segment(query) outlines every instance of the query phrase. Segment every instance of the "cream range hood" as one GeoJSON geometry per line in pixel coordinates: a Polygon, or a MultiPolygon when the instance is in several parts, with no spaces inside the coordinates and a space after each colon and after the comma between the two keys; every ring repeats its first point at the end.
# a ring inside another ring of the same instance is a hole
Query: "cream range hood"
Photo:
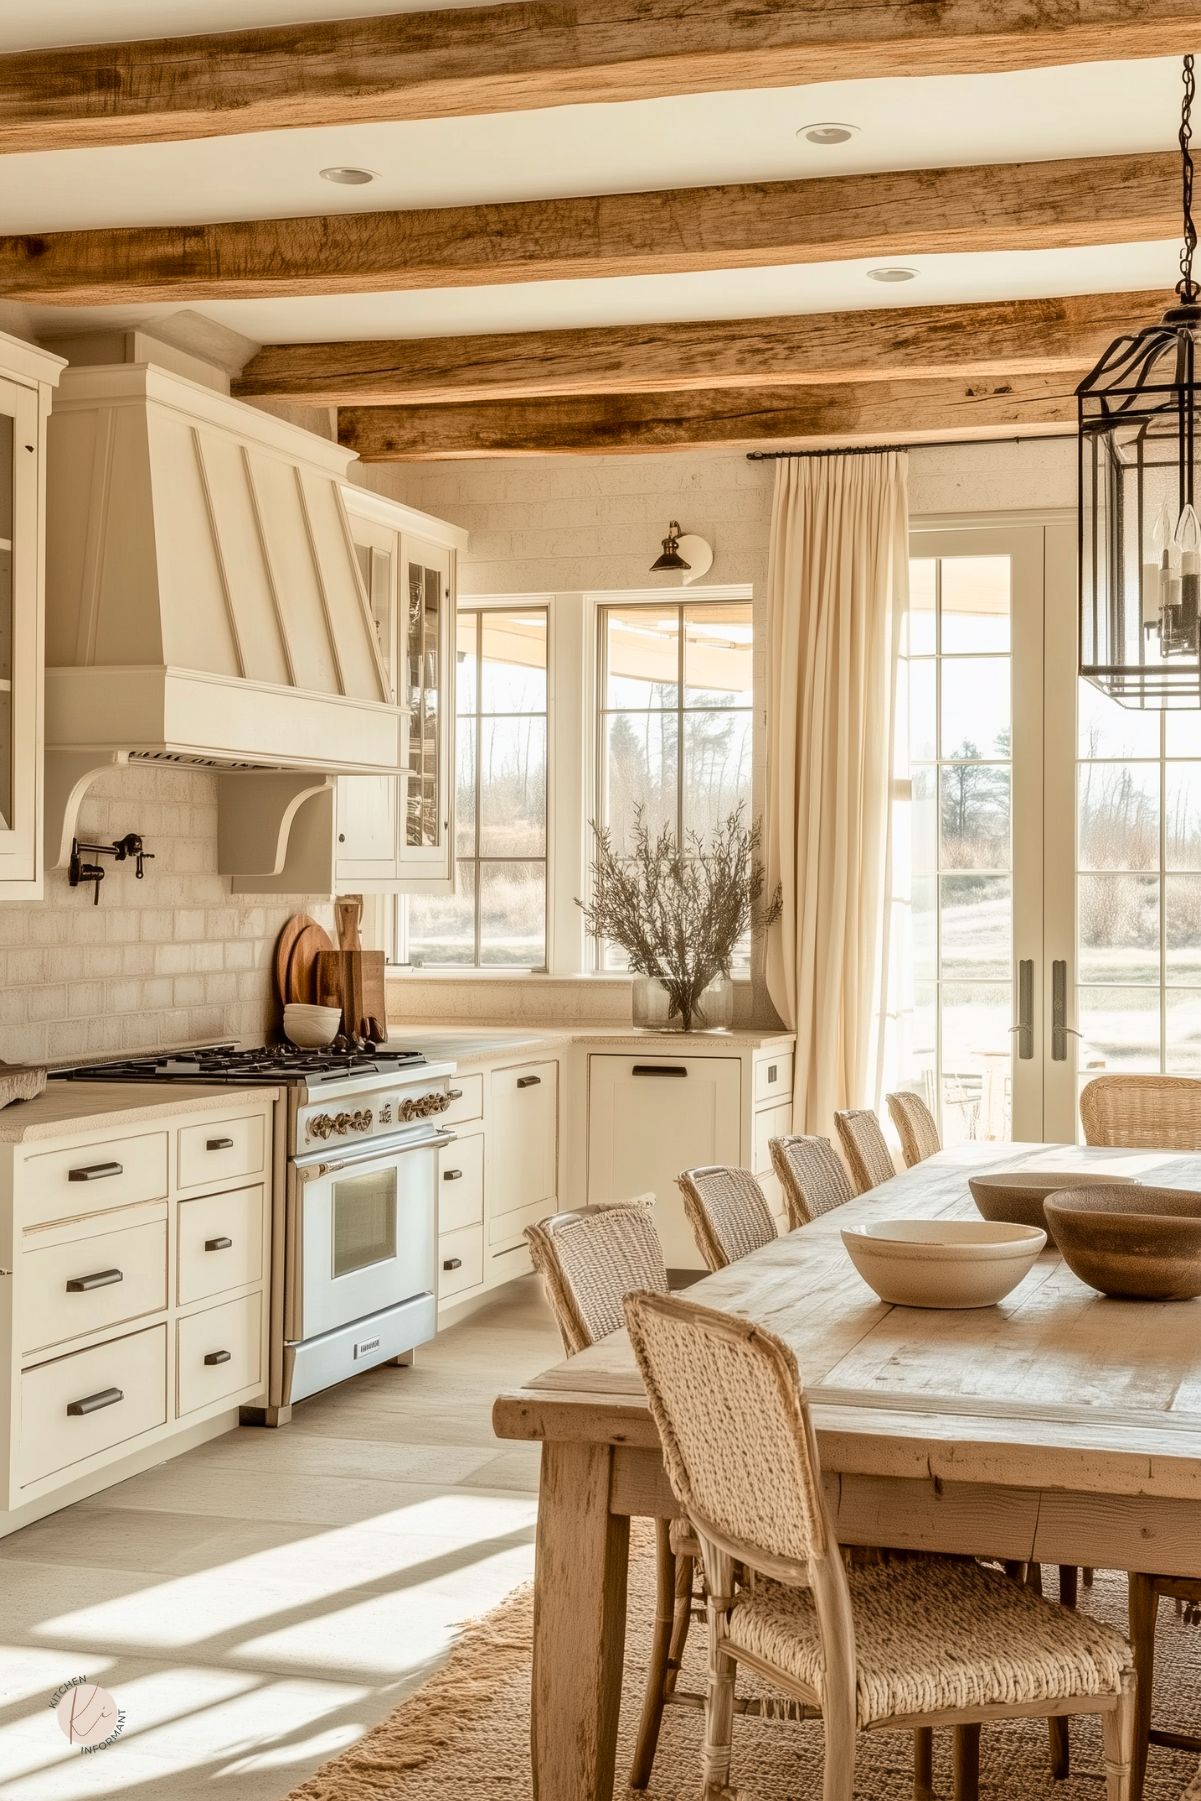
{"type": "Polygon", "coordinates": [[[396,771],[402,763],[403,717],[391,695],[339,491],[354,453],[151,363],[67,369],[60,385],[49,433],[48,480],[46,743],[56,751],[119,753],[230,766],[329,771],[396,771]]]}

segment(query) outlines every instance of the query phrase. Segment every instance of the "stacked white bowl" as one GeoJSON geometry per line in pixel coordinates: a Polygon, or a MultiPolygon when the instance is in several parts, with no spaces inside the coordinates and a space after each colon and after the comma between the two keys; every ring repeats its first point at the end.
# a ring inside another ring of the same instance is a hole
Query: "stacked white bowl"
{"type": "Polygon", "coordinates": [[[341,1030],[342,1008],[302,1003],[288,1003],[284,1009],[284,1033],[291,1043],[299,1048],[326,1048],[341,1030]]]}

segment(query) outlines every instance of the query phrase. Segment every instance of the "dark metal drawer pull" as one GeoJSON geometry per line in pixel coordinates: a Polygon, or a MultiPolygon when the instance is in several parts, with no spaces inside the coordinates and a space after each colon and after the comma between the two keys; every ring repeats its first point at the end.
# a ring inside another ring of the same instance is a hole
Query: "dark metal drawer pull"
{"type": "Polygon", "coordinates": [[[463,1098],[464,1091],[452,1088],[447,1091],[448,1099],[454,1101],[463,1098]]]}
{"type": "Polygon", "coordinates": [[[463,1170],[456,1168],[454,1169],[449,1169],[443,1172],[443,1181],[451,1181],[461,1179],[463,1175],[463,1170]]]}
{"type": "Polygon", "coordinates": [[[768,1066],[766,1074],[768,1083],[774,1083],[778,1078],[778,1065],[774,1063],[768,1066]]]}
{"type": "Polygon", "coordinates": [[[206,1366],[221,1365],[231,1360],[231,1353],[227,1350],[218,1350],[205,1355],[203,1361],[206,1366]]]}
{"type": "Polygon", "coordinates": [[[121,1175],[124,1167],[119,1162],[111,1161],[69,1169],[68,1180],[74,1182],[86,1182],[121,1175]]]}
{"type": "Polygon", "coordinates": [[[220,1236],[205,1241],[204,1250],[210,1252],[224,1250],[232,1247],[232,1239],[227,1236],[220,1236]]]}
{"type": "Polygon", "coordinates": [[[634,1076],[668,1077],[673,1078],[686,1078],[688,1074],[687,1067],[679,1065],[657,1065],[635,1064],[632,1072],[634,1076]]]}
{"type": "Polygon", "coordinates": [[[528,1075],[523,1077],[518,1078],[516,1085],[519,1089],[540,1085],[542,1078],[536,1075],[528,1075]]]}
{"type": "Polygon", "coordinates": [[[92,1273],[81,1277],[68,1280],[66,1284],[66,1292],[71,1293],[88,1292],[92,1290],[119,1283],[123,1280],[123,1271],[115,1268],[92,1273]]]}
{"type": "Polygon", "coordinates": [[[234,1139],[230,1137],[221,1137],[206,1140],[206,1149],[210,1151],[220,1151],[234,1148],[234,1139]]]}
{"type": "Polygon", "coordinates": [[[67,1404],[67,1412],[69,1416],[84,1416],[116,1404],[124,1399],[123,1391],[114,1386],[67,1404]]]}
{"type": "Polygon", "coordinates": [[[443,1261],[442,1267],[444,1271],[453,1271],[462,1267],[462,1260],[456,1256],[443,1261]]]}

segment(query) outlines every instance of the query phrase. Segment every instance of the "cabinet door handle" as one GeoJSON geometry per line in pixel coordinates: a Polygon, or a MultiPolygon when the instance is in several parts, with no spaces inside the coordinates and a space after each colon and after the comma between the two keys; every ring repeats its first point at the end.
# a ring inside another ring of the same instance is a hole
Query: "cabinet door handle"
{"type": "Polygon", "coordinates": [[[206,1140],[206,1149],[210,1151],[220,1151],[234,1148],[234,1140],[230,1137],[220,1137],[206,1140]]]}
{"type": "Polygon", "coordinates": [[[454,1257],[443,1261],[442,1267],[444,1271],[453,1271],[459,1269],[462,1265],[462,1258],[454,1257]]]}
{"type": "Polygon", "coordinates": [[[232,1247],[232,1239],[228,1236],[219,1236],[205,1241],[204,1248],[206,1252],[212,1252],[224,1250],[232,1247]]]}
{"type": "Polygon", "coordinates": [[[453,1102],[463,1098],[463,1090],[450,1088],[447,1092],[449,1100],[453,1102]]]}
{"type": "Polygon", "coordinates": [[[449,1169],[443,1172],[443,1181],[451,1181],[461,1179],[463,1175],[463,1170],[456,1168],[454,1169],[449,1169]]]}
{"type": "Polygon", "coordinates": [[[516,1084],[518,1089],[522,1089],[527,1088],[541,1084],[542,1077],[535,1075],[528,1075],[523,1077],[519,1077],[516,1084]]]}
{"type": "Polygon", "coordinates": [[[72,1402],[67,1405],[68,1416],[85,1416],[121,1402],[124,1398],[123,1391],[116,1387],[111,1387],[72,1402]]]}
{"type": "Polygon", "coordinates": [[[657,1065],[637,1064],[633,1066],[632,1074],[637,1077],[647,1076],[652,1077],[686,1078],[688,1074],[687,1067],[680,1065],[657,1065]]]}
{"type": "Polygon", "coordinates": [[[123,1165],[115,1160],[101,1163],[69,1169],[68,1180],[74,1182],[86,1182],[121,1175],[123,1171],[123,1165]]]}
{"type": "Polygon", "coordinates": [[[767,1066],[766,1078],[768,1082],[774,1083],[778,1078],[778,1065],[774,1063],[767,1066]]]}
{"type": "Polygon", "coordinates": [[[96,1272],[77,1278],[69,1279],[66,1283],[66,1292],[71,1293],[87,1292],[121,1282],[124,1274],[120,1269],[113,1268],[96,1272]]]}
{"type": "Polygon", "coordinates": [[[217,1350],[205,1355],[203,1361],[206,1366],[214,1366],[223,1364],[231,1360],[231,1353],[227,1350],[217,1350]]]}

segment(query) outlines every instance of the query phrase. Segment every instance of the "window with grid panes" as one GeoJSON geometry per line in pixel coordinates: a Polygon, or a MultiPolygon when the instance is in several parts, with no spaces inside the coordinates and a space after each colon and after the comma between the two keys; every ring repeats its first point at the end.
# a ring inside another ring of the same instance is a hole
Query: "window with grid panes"
{"type": "Polygon", "coordinates": [[[548,615],[545,606],[459,608],[456,645],[455,814],[457,890],[452,896],[411,896],[407,908],[407,952],[412,966],[545,968],[547,949],[547,681],[548,615]]]}
{"type": "MultiPolygon", "coordinates": [[[[741,803],[746,821],[751,820],[753,704],[752,679],[752,604],[749,598],[673,602],[659,598],[645,602],[602,604],[598,609],[598,718],[596,818],[612,830],[616,846],[628,845],[638,807],[652,832],[667,826],[686,849],[693,832],[704,837],[741,803]]],[[[613,945],[600,948],[600,966],[611,971],[626,968],[625,954],[613,945]]],[[[745,976],[749,970],[749,941],[742,945],[732,973],[745,976]]]]}

